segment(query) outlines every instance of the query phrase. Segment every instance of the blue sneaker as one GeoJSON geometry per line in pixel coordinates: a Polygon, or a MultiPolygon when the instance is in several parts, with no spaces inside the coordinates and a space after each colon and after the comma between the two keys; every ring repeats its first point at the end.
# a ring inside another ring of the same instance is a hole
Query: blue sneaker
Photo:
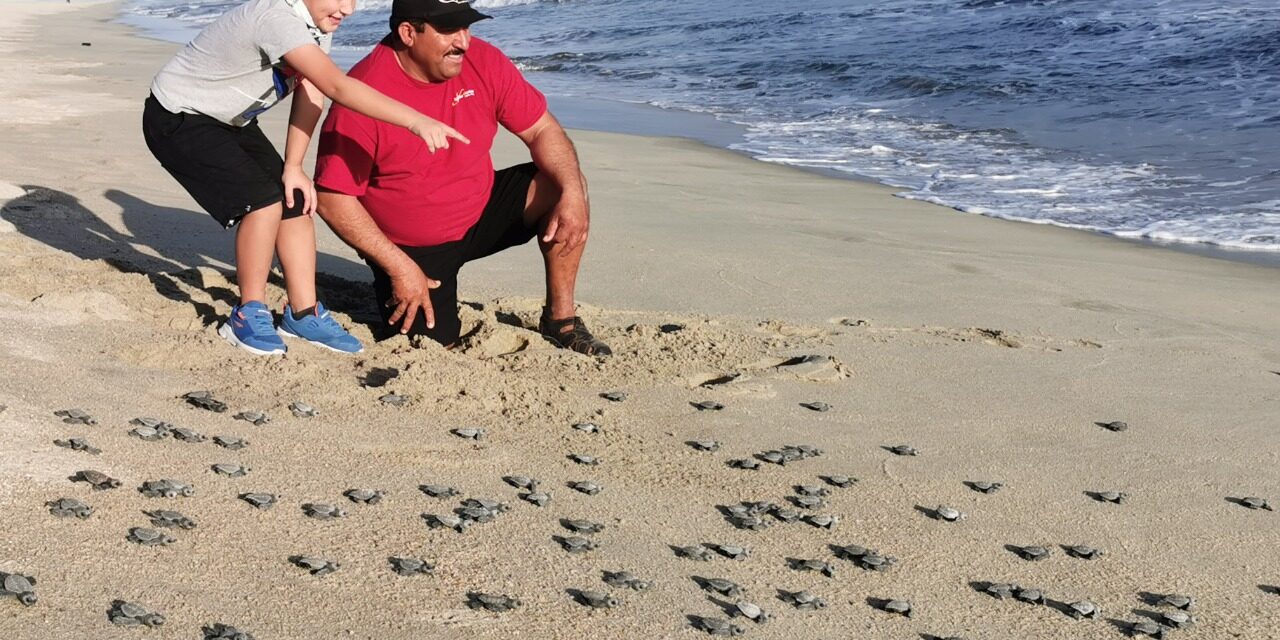
{"type": "Polygon", "coordinates": [[[295,320],[291,306],[286,305],[278,331],[280,336],[303,339],[311,343],[337,352],[350,354],[359,353],[363,350],[362,343],[335,321],[322,303],[317,302],[314,312],[299,320],[295,320]]]}
{"type": "Polygon", "coordinates": [[[272,313],[262,302],[252,301],[232,308],[230,318],[218,330],[219,335],[235,346],[257,355],[265,355],[284,354],[287,348],[275,331],[272,313]]]}

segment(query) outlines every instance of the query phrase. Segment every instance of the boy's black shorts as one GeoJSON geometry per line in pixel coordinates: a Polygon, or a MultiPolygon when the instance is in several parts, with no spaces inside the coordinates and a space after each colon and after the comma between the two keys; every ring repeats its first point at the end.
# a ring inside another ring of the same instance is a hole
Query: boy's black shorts
{"type": "MultiPolygon", "coordinates": [[[[198,204],[225,228],[233,226],[249,212],[284,201],[282,177],[284,166],[283,159],[263,133],[256,121],[243,127],[230,126],[204,115],[168,112],[153,96],[149,96],[144,105],[143,132],[147,146],[165,169],[173,176],[198,204]]],[[[301,191],[295,190],[294,207],[285,207],[283,219],[298,217],[304,212],[301,191]]]]}
{"type": "MultiPolygon", "coordinates": [[[[497,171],[489,200],[481,216],[462,239],[428,247],[399,246],[403,251],[416,262],[426,276],[440,282],[440,287],[431,291],[430,296],[435,318],[435,328],[427,329],[424,316],[420,311],[407,335],[425,335],[445,345],[451,345],[459,339],[461,328],[458,312],[457,287],[458,273],[463,264],[526,243],[538,234],[538,226],[526,227],[523,218],[529,186],[538,170],[533,163],[525,163],[497,171]]],[[[394,327],[386,323],[395,308],[386,306],[392,295],[391,279],[374,261],[366,260],[372,271],[376,298],[385,331],[379,334],[380,339],[396,335],[403,321],[402,317],[394,327]]]]}

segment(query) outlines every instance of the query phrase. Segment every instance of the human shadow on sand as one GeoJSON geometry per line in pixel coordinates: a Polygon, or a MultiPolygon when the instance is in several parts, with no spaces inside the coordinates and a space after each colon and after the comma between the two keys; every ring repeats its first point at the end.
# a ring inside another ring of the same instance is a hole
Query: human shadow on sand
{"type": "MultiPolygon", "coordinates": [[[[190,306],[206,326],[219,322],[220,315],[211,304],[191,298],[184,288],[204,289],[214,300],[231,306],[238,302],[238,293],[224,286],[205,287],[197,268],[204,267],[218,271],[234,283],[235,274],[225,266],[234,263],[234,233],[225,231],[208,215],[195,211],[156,205],[119,190],[106,190],[104,197],[121,207],[124,232],[110,226],[71,194],[37,185],[22,185],[28,193],[5,204],[0,215],[28,237],[86,260],[100,260],[123,273],[137,273],[146,276],[158,295],[190,306]]],[[[374,309],[371,286],[324,273],[335,271],[349,273],[364,266],[332,255],[318,254],[317,259],[317,292],[330,308],[347,314],[359,322],[380,324],[374,309]]],[[[284,288],[283,278],[273,270],[269,283],[284,288]]]]}

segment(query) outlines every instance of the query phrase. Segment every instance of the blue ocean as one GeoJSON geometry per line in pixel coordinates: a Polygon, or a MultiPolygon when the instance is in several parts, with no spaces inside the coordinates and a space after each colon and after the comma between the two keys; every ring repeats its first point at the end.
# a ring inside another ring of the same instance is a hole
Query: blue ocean
{"type": "MultiPolygon", "coordinates": [[[[1280,16],[1274,0],[890,0],[800,0],[772,3],[731,0],[477,0],[474,5],[496,19],[478,23],[472,32],[500,46],[558,104],[600,99],[694,114],[731,132],[717,141],[764,162],[815,168],[893,185],[904,198],[934,202],[964,212],[1164,242],[1210,245],[1244,251],[1280,252],[1280,16]]],[[[237,2],[222,0],[130,0],[126,20],[168,38],[183,41],[237,2]]],[[[335,58],[351,65],[386,33],[390,0],[368,0],[336,33],[335,58]]]]}

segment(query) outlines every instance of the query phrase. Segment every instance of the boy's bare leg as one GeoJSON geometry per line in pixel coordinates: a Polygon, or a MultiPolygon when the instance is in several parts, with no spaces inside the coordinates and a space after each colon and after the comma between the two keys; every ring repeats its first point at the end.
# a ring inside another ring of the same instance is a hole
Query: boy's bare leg
{"type": "Polygon", "coordinates": [[[276,244],[283,208],[281,202],[253,211],[243,217],[237,227],[236,238],[236,277],[240,292],[240,305],[254,300],[266,304],[266,285],[276,249],[276,244]]]}
{"type": "Polygon", "coordinates": [[[314,220],[312,216],[305,215],[284,220],[280,223],[275,248],[283,269],[289,303],[294,311],[310,309],[316,305],[315,273],[316,269],[316,245],[314,220]]]}

